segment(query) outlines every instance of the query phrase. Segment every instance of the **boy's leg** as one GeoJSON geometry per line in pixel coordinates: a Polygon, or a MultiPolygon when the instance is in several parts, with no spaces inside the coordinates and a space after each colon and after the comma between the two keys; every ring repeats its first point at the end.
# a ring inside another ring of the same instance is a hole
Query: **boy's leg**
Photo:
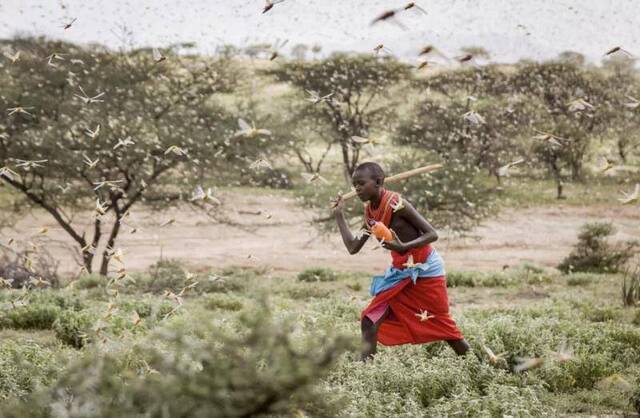
{"type": "Polygon", "coordinates": [[[459,340],[447,340],[447,342],[451,348],[455,351],[457,355],[465,355],[467,351],[468,351],[470,347],[468,343],[467,343],[465,339],[461,339],[459,340]]]}
{"type": "Polygon", "coordinates": [[[378,329],[382,322],[386,319],[390,312],[390,308],[388,306],[383,315],[382,315],[375,324],[372,320],[365,316],[361,322],[362,340],[363,347],[361,358],[363,362],[373,358],[373,356],[377,351],[377,335],[378,329]]]}

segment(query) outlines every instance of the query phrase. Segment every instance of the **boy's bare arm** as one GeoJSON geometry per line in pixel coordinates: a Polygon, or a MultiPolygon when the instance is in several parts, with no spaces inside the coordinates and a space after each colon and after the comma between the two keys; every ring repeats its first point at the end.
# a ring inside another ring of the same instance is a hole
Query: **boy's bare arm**
{"type": "Polygon", "coordinates": [[[343,212],[343,208],[344,204],[340,198],[336,203],[335,212],[336,220],[345,246],[350,254],[356,254],[361,250],[369,237],[368,233],[361,236],[354,237],[348,225],[343,212]]]}
{"type": "Polygon", "coordinates": [[[415,239],[411,241],[403,243],[406,250],[419,247],[434,242],[438,239],[438,235],[434,228],[408,201],[404,200],[404,207],[396,212],[396,215],[400,215],[408,222],[418,229],[421,233],[421,235],[415,239]]]}

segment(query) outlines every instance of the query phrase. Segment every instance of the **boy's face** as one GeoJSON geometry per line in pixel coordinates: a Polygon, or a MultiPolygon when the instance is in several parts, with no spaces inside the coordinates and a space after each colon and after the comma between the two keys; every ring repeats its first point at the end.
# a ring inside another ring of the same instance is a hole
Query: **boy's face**
{"type": "Polygon", "coordinates": [[[373,178],[369,170],[359,170],[354,172],[352,179],[352,183],[359,198],[363,202],[371,200],[379,195],[379,190],[382,185],[382,180],[380,179],[373,178]]]}

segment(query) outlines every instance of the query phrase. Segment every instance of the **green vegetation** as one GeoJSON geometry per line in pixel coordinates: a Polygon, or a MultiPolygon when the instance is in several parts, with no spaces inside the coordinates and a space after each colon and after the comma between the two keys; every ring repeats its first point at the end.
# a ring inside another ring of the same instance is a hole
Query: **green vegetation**
{"type": "Polygon", "coordinates": [[[614,273],[620,271],[625,265],[636,253],[640,246],[640,242],[636,241],[627,241],[622,243],[612,244],[608,242],[608,238],[616,232],[615,229],[611,223],[589,223],[582,226],[577,243],[571,253],[559,264],[558,269],[564,272],[579,272],[614,273]]]}
{"type": "MultiPolygon", "coordinates": [[[[4,290],[0,295],[11,318],[25,317],[8,325],[23,333],[42,331],[19,330],[35,316],[32,312],[55,312],[55,321],[36,321],[39,327],[49,326],[58,345],[41,338],[16,338],[0,343],[0,398],[5,400],[0,410],[3,416],[50,416],[53,407],[69,411],[91,404],[94,416],[132,415],[164,410],[175,416],[192,416],[215,409],[223,416],[239,416],[255,410],[278,416],[302,413],[312,416],[449,415],[475,415],[480,411],[488,415],[620,414],[631,411],[634,387],[640,380],[640,335],[638,310],[625,309],[619,296],[620,276],[593,274],[558,275],[527,265],[497,273],[449,272],[450,299],[454,303],[453,314],[472,347],[473,354],[457,359],[443,343],[415,346],[382,347],[374,362],[362,365],[357,354],[358,316],[368,297],[368,277],[325,270],[310,270],[300,273],[305,278],[322,271],[334,280],[300,280],[295,277],[273,277],[263,270],[229,269],[209,273],[225,279],[241,277],[245,286],[210,292],[199,291],[197,285],[184,295],[183,306],[167,317],[176,304],[163,294],[133,287],[106,301],[92,286],[30,291],[27,306],[12,309],[8,305],[23,294],[20,290],[4,290]],[[541,367],[518,373],[511,371],[521,358],[543,358],[541,367]],[[456,302],[479,293],[489,298],[459,309],[456,302]],[[484,347],[503,355],[493,363],[484,347]]],[[[190,282],[176,267],[173,282],[176,289],[190,282]]]]}
{"type": "Polygon", "coordinates": [[[297,277],[299,281],[305,282],[326,281],[333,281],[337,280],[337,276],[336,272],[330,269],[326,268],[319,267],[317,268],[309,268],[299,273],[297,277]]]}

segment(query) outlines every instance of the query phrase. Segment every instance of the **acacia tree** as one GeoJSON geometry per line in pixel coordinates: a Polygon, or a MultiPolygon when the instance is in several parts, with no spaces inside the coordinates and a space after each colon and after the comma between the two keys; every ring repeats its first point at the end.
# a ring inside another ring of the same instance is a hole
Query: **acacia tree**
{"type": "Polygon", "coordinates": [[[626,158],[626,151],[633,149],[634,135],[638,122],[634,115],[633,103],[625,105],[630,99],[625,97],[637,83],[632,73],[616,72],[611,74],[596,68],[583,67],[578,60],[564,54],[559,61],[522,63],[510,68],[502,68],[492,65],[437,74],[414,83],[419,89],[429,91],[429,95],[415,106],[409,117],[401,123],[395,139],[398,143],[423,147],[447,159],[450,155],[470,161],[474,164],[485,168],[499,179],[499,167],[514,158],[528,154],[531,163],[547,169],[558,185],[558,196],[562,197],[562,186],[565,176],[564,171],[569,171],[573,180],[582,180],[583,166],[595,139],[615,139],[622,159],[626,158]],[[554,145],[534,139],[536,130],[550,133],[564,139],[561,145],[554,145]],[[469,111],[477,114],[463,118],[469,111]]]}
{"type": "Polygon", "coordinates": [[[225,111],[210,104],[209,98],[219,92],[230,91],[236,81],[226,61],[168,57],[159,59],[146,50],[115,54],[105,50],[91,51],[63,43],[26,39],[13,42],[13,47],[21,51],[21,59],[12,64],[4,61],[1,74],[3,89],[0,105],[3,109],[22,106],[24,110],[4,112],[0,126],[0,160],[4,167],[0,179],[24,195],[29,203],[48,212],[79,247],[84,268],[90,273],[98,245],[104,244],[99,267],[99,274],[107,275],[109,262],[115,251],[115,242],[132,207],[141,202],[164,205],[180,200],[181,194],[167,191],[195,184],[221,161],[218,156],[232,152],[233,144],[228,141],[233,120],[225,111]],[[95,207],[90,235],[74,222],[75,212],[95,207]],[[109,231],[106,217],[112,214],[114,220],[109,231]]]}
{"type": "Polygon", "coordinates": [[[621,162],[627,164],[629,156],[640,149],[640,105],[638,101],[640,94],[640,81],[637,70],[635,68],[636,59],[620,55],[614,55],[603,61],[603,69],[605,73],[607,87],[613,98],[612,105],[607,109],[614,122],[607,127],[607,135],[615,139],[618,156],[621,162]]]}
{"type": "Polygon", "coordinates": [[[434,75],[426,79],[414,81],[414,88],[430,93],[415,105],[399,125],[394,137],[395,142],[402,145],[409,145],[432,151],[445,160],[462,158],[470,164],[485,169],[499,180],[498,169],[510,159],[523,154],[523,149],[515,139],[527,123],[527,103],[510,94],[509,75],[494,65],[476,68],[467,68],[434,75]]]}
{"type": "MultiPolygon", "coordinates": [[[[598,70],[585,68],[569,61],[549,61],[551,62],[529,64],[522,66],[510,81],[515,92],[527,95],[531,104],[530,125],[567,139],[560,152],[554,152],[558,161],[569,169],[573,180],[583,180],[583,167],[592,141],[598,137],[607,134],[609,128],[616,123],[616,114],[615,107],[619,107],[620,103],[616,98],[617,93],[612,88],[611,80],[598,70]],[[577,104],[582,99],[587,105],[577,104]]],[[[541,147],[534,148],[543,152],[537,155],[546,161],[545,156],[551,155],[541,147]]]]}
{"type": "Polygon", "coordinates": [[[389,57],[381,58],[371,55],[362,55],[352,56],[345,54],[335,54],[325,60],[309,62],[290,62],[282,64],[278,68],[265,70],[266,74],[275,76],[277,80],[289,83],[296,88],[300,96],[304,95],[309,99],[309,92],[322,96],[333,94],[327,99],[315,102],[309,102],[307,112],[301,113],[300,124],[324,124],[331,128],[331,136],[325,138],[329,144],[336,144],[340,148],[345,179],[349,184],[351,175],[359,161],[362,144],[354,141],[353,136],[368,138],[373,130],[385,127],[394,115],[394,102],[399,99],[391,95],[390,90],[398,83],[409,76],[409,67],[389,57]]]}

